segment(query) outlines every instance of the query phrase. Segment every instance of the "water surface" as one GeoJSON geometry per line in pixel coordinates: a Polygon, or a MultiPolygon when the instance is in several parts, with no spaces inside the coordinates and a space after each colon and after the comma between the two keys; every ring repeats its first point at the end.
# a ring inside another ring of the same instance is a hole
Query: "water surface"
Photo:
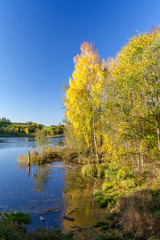
{"type": "MultiPolygon", "coordinates": [[[[91,191],[95,188],[97,183],[87,183],[85,179],[82,178],[79,168],[75,167],[67,166],[62,162],[55,163],[32,167],[28,178],[28,170],[27,166],[18,165],[18,156],[27,153],[27,151],[36,147],[36,145],[33,138],[11,137],[6,138],[0,138],[0,208],[7,209],[7,208],[12,211],[19,210],[28,213],[32,216],[32,224],[29,225],[28,229],[31,230],[41,225],[48,227],[60,228],[65,232],[72,230],[77,226],[82,227],[91,226],[104,217],[104,210],[100,209],[94,202],[91,196],[91,191]],[[63,215],[69,213],[75,209],[77,210],[70,214],[75,220],[73,222],[63,219],[63,215]],[[58,211],[53,213],[47,214],[48,209],[58,209],[58,211]],[[40,222],[40,216],[45,218],[44,222],[40,222]]],[[[53,146],[59,141],[63,140],[63,138],[51,138],[51,145],[53,146]]]]}

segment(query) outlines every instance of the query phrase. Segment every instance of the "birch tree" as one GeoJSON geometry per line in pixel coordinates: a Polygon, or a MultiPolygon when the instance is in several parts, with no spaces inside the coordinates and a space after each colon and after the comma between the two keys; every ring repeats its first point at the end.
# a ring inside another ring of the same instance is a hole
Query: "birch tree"
{"type": "Polygon", "coordinates": [[[69,87],[66,93],[65,105],[66,109],[66,115],[69,121],[72,125],[75,137],[77,140],[83,136],[85,142],[90,149],[92,153],[96,156],[98,163],[100,159],[99,157],[98,148],[100,140],[100,130],[101,126],[100,119],[102,109],[101,108],[102,87],[103,83],[103,76],[104,74],[102,65],[103,65],[97,52],[98,51],[94,49],[93,45],[85,41],[81,46],[81,54],[76,56],[74,59],[75,67],[72,76],[69,81],[69,87]]]}

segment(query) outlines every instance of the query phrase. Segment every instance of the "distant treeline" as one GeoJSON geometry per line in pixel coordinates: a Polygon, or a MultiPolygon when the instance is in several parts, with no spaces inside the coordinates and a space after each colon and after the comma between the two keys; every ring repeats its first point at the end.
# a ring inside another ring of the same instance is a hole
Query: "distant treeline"
{"type": "Polygon", "coordinates": [[[8,119],[4,117],[3,116],[1,120],[0,118],[0,136],[11,136],[34,135],[37,129],[42,129],[46,131],[49,136],[59,135],[63,134],[64,130],[64,124],[63,126],[60,122],[58,125],[53,125],[50,127],[45,126],[45,125],[32,122],[20,123],[15,123],[8,119]]]}

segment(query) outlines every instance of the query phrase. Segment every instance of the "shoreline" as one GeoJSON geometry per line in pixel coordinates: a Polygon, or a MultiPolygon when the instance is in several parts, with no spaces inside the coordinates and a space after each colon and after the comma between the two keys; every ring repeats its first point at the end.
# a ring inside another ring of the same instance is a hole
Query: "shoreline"
{"type": "MultiPolygon", "coordinates": [[[[0,139],[2,137],[25,137],[23,138],[28,137],[33,137],[34,139],[35,135],[28,135],[30,134],[26,135],[9,135],[5,134],[7,135],[0,135],[0,139]]],[[[49,138],[53,138],[64,137],[64,134],[58,134],[60,135],[56,135],[48,136],[49,138]]]]}

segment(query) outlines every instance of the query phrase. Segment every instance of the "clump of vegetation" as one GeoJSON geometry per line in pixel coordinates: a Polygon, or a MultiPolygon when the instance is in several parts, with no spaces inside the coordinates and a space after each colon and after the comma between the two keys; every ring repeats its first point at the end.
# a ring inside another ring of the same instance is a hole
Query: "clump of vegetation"
{"type": "Polygon", "coordinates": [[[84,165],[82,168],[81,173],[82,171],[83,176],[87,177],[88,176],[97,177],[97,168],[95,164],[87,164],[89,165],[84,165]]]}
{"type": "Polygon", "coordinates": [[[99,203],[102,208],[104,208],[108,206],[112,207],[115,206],[116,202],[116,200],[110,196],[97,196],[96,198],[95,196],[95,201],[99,203]]]}
{"type": "Polygon", "coordinates": [[[0,239],[13,240],[28,240],[28,237],[26,233],[26,225],[30,223],[31,221],[31,220],[30,216],[24,213],[20,212],[12,212],[14,213],[2,212],[1,210],[0,215],[0,239]]]}
{"type": "MultiPolygon", "coordinates": [[[[51,148],[50,147],[43,149],[42,151],[42,148],[39,152],[34,149],[35,150],[30,151],[30,164],[33,165],[40,165],[48,163],[64,161],[65,162],[77,162],[77,154],[73,151],[71,151],[66,148],[57,147],[51,148]]],[[[27,154],[25,155],[19,155],[18,160],[19,166],[22,167],[25,165],[28,165],[28,156],[27,154]]]]}
{"type": "Polygon", "coordinates": [[[22,212],[17,211],[10,213],[6,213],[5,216],[8,222],[12,222],[18,224],[26,224],[26,225],[30,223],[31,223],[31,217],[27,214],[26,214],[22,212]]]}

